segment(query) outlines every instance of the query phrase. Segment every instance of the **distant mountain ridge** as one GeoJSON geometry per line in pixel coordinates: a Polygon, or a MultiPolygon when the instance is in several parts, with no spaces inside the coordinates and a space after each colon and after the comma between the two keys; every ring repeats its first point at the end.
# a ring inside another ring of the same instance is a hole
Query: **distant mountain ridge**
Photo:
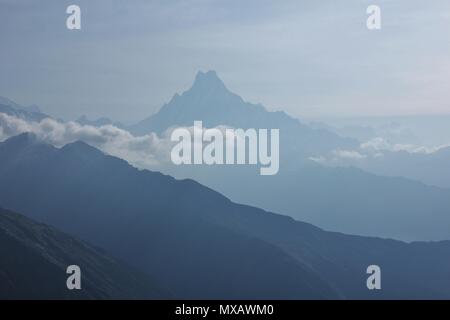
{"type": "Polygon", "coordinates": [[[39,107],[35,105],[27,106],[29,107],[22,106],[11,100],[5,97],[0,97],[0,113],[5,113],[5,114],[29,121],[40,121],[45,118],[49,118],[51,116],[42,113],[39,107]]]}
{"type": "Polygon", "coordinates": [[[98,127],[108,125],[112,125],[119,128],[124,129],[125,127],[126,126],[119,122],[114,122],[110,119],[106,117],[102,117],[97,119],[91,120],[85,115],[83,115],[74,121],[82,125],[86,125],[98,127]]]}
{"type": "Polygon", "coordinates": [[[290,218],[232,202],[218,193],[191,180],[177,180],[159,173],[135,169],[122,160],[107,155],[81,142],[67,145],[60,149],[41,143],[29,134],[24,134],[0,143],[0,204],[10,207],[38,220],[51,224],[105,249],[117,257],[154,276],[178,298],[241,299],[381,298],[450,298],[450,287],[446,285],[450,275],[450,245],[448,241],[432,243],[425,242],[408,244],[398,241],[345,235],[326,231],[290,218]],[[379,264],[383,271],[383,291],[369,291],[366,287],[366,267],[371,264],[379,264]]]}
{"type": "Polygon", "coordinates": [[[4,113],[10,116],[12,116],[28,121],[34,121],[38,122],[46,118],[49,118],[49,116],[45,114],[39,112],[29,111],[22,109],[17,109],[8,105],[0,104],[0,113],[4,113]]]}
{"type": "Polygon", "coordinates": [[[401,176],[410,178],[427,184],[433,186],[444,188],[450,188],[450,147],[445,147],[432,153],[413,153],[405,151],[399,151],[393,152],[387,151],[383,151],[383,156],[377,157],[368,157],[359,161],[341,161],[345,165],[352,165],[368,172],[386,176],[401,176]]]}
{"type": "Polygon", "coordinates": [[[8,98],[0,96],[0,105],[6,105],[14,108],[20,110],[32,113],[42,113],[39,107],[40,106],[35,105],[35,104],[28,106],[22,106],[13,101],[8,98]]]}

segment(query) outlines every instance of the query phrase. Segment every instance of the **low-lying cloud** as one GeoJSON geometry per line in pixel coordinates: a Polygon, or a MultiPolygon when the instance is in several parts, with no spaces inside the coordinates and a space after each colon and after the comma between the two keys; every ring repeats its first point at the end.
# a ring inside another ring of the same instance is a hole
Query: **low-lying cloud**
{"type": "MultiPolygon", "coordinates": [[[[34,134],[42,141],[58,147],[77,141],[82,141],[101,150],[106,153],[120,158],[125,160],[137,167],[143,169],[163,170],[163,167],[172,163],[170,156],[172,148],[175,143],[170,138],[170,134],[174,128],[170,128],[160,136],[155,133],[151,133],[141,136],[135,136],[126,130],[110,125],[99,126],[83,125],[77,122],[63,122],[50,118],[46,118],[38,122],[24,119],[2,113],[0,113],[0,141],[3,141],[11,137],[25,132],[29,132],[34,134]]],[[[242,140],[246,138],[238,135],[229,136],[230,134],[229,127],[223,126],[216,127],[228,139],[242,140]]],[[[187,130],[193,135],[194,127],[181,127],[187,130]]],[[[209,128],[202,128],[203,132],[209,128]]],[[[226,149],[225,152],[231,152],[226,149]]]]}
{"type": "Polygon", "coordinates": [[[420,146],[412,144],[405,144],[391,143],[386,139],[381,137],[377,137],[361,144],[357,150],[348,150],[336,149],[327,154],[308,158],[313,161],[325,165],[344,165],[349,164],[356,165],[361,164],[372,159],[382,160],[386,154],[390,154],[400,152],[405,152],[409,154],[426,155],[430,155],[450,146],[450,144],[441,145],[428,147],[429,146],[420,146]]]}
{"type": "Polygon", "coordinates": [[[402,151],[410,153],[427,154],[434,153],[442,149],[450,146],[450,144],[429,147],[423,146],[419,146],[411,144],[392,144],[382,137],[378,137],[361,144],[360,148],[369,152],[377,152],[377,153],[385,151],[392,152],[398,152],[402,151]]]}
{"type": "Polygon", "coordinates": [[[111,125],[96,127],[88,125],[82,125],[76,122],[60,122],[51,118],[46,118],[39,122],[29,121],[2,113],[0,113],[0,140],[2,141],[10,137],[21,133],[28,132],[35,134],[40,140],[58,147],[80,140],[93,146],[111,155],[119,157],[128,161],[139,168],[153,168],[163,164],[169,161],[171,143],[169,138],[165,134],[161,137],[153,133],[142,136],[134,136],[127,131],[111,125]]]}

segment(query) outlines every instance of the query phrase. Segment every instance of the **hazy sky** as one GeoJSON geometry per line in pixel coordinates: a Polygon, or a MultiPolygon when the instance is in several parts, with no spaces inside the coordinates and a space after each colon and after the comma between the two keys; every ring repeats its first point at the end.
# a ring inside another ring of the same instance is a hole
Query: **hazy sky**
{"type": "Polygon", "coordinates": [[[217,1],[196,0],[192,1],[114,1],[48,0],[32,1],[0,0],[0,94],[26,105],[37,103],[46,113],[68,119],[84,114],[91,117],[108,116],[115,120],[128,122],[141,119],[153,113],[176,92],[181,92],[190,87],[197,70],[215,69],[230,89],[249,101],[263,104],[270,110],[282,109],[295,116],[398,115],[424,113],[450,113],[450,0],[358,1],[298,1],[235,0],[217,1]],[[369,4],[378,4],[382,10],[382,30],[369,32],[366,27],[366,9],[369,4]],[[77,31],[66,30],[66,6],[77,3],[82,9],[82,29],[77,31]]]}

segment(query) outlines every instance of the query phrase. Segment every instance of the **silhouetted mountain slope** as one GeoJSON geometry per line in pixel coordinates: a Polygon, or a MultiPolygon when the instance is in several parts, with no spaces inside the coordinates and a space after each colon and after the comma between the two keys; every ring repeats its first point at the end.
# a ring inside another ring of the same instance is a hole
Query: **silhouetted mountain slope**
{"type": "Polygon", "coordinates": [[[27,134],[9,139],[0,145],[0,203],[57,226],[97,245],[153,275],[179,297],[214,298],[450,298],[450,288],[447,284],[450,270],[450,242],[407,244],[399,241],[353,236],[327,232],[313,226],[255,208],[233,203],[218,193],[191,180],[179,181],[159,173],[137,170],[121,160],[108,156],[80,141],[58,149],[40,143],[27,134]],[[381,265],[383,277],[382,291],[369,291],[366,287],[366,267],[371,264],[381,265]]]}
{"type": "Polygon", "coordinates": [[[30,134],[22,134],[0,144],[0,179],[4,182],[0,187],[0,203],[10,208],[19,209],[38,220],[47,222],[93,243],[155,276],[179,297],[210,298],[324,298],[337,297],[334,293],[314,272],[286,254],[279,248],[257,239],[236,233],[228,228],[208,223],[200,215],[215,209],[207,204],[221,196],[209,190],[212,198],[204,197],[184,198],[191,185],[196,189],[208,190],[190,181],[179,181],[159,173],[138,170],[119,159],[105,155],[96,149],[80,142],[67,145],[61,149],[41,144],[30,134]]]}
{"type": "Polygon", "coordinates": [[[0,299],[145,299],[169,298],[167,293],[160,289],[147,276],[121,263],[102,252],[76,239],[45,225],[36,222],[15,213],[0,208],[0,299]],[[66,270],[68,266],[75,264],[81,268],[81,290],[68,290],[66,286],[67,277],[66,270]]]}
{"type": "Polygon", "coordinates": [[[434,242],[420,242],[406,243],[394,240],[347,235],[339,233],[327,232],[307,224],[296,221],[291,218],[263,211],[253,207],[235,205],[234,209],[224,210],[227,214],[223,220],[217,223],[228,225],[232,224],[239,232],[262,239],[283,249],[293,257],[307,264],[325,280],[343,297],[353,299],[411,299],[450,298],[449,284],[450,270],[450,241],[434,242]],[[369,291],[366,286],[367,275],[364,271],[371,264],[380,265],[382,272],[382,291],[369,291]]]}

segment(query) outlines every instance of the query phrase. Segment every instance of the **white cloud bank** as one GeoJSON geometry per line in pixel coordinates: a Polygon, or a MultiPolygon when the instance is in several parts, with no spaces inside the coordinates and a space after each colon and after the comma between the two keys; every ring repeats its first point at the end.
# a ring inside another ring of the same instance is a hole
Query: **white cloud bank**
{"type": "Polygon", "coordinates": [[[116,127],[112,125],[107,125],[99,127],[84,125],[74,122],[67,122],[63,123],[50,118],[46,118],[39,122],[28,121],[2,113],[0,113],[0,141],[21,133],[28,132],[35,134],[38,138],[47,143],[60,147],[66,144],[79,140],[89,144],[109,154],[126,160],[140,168],[153,168],[170,160],[169,156],[171,146],[170,139],[166,136],[159,137],[153,133],[137,137],[125,130],[116,127]]]}
{"type": "MultiPolygon", "coordinates": [[[[0,113],[0,141],[25,132],[31,132],[43,141],[58,147],[80,140],[93,146],[111,155],[124,159],[139,168],[156,169],[170,162],[170,154],[174,142],[170,141],[170,128],[161,137],[154,133],[141,136],[134,136],[127,131],[111,125],[97,127],[88,125],[82,125],[76,122],[60,122],[51,118],[46,118],[39,122],[29,121],[2,113],[0,113]]],[[[373,158],[383,158],[383,152],[406,152],[416,154],[431,154],[449,146],[450,144],[428,147],[409,144],[391,144],[385,138],[378,137],[360,145],[359,150],[333,150],[328,156],[324,155],[310,158],[310,160],[326,165],[339,164],[346,162],[364,161],[373,158]]],[[[219,126],[218,129],[224,132],[227,127],[219,126]]],[[[194,127],[187,127],[191,133],[194,127]]],[[[235,139],[241,139],[238,135],[235,139]]]]}
{"type": "MultiPolygon", "coordinates": [[[[82,141],[101,150],[106,153],[123,159],[135,166],[142,169],[162,170],[161,166],[171,163],[170,157],[172,148],[176,143],[170,140],[170,133],[175,128],[170,128],[159,137],[156,133],[152,133],[141,136],[135,136],[125,130],[112,125],[106,125],[97,127],[89,125],[82,125],[76,122],[61,122],[51,118],[45,118],[39,122],[31,121],[1,113],[0,114],[0,141],[3,141],[11,137],[22,133],[29,132],[34,134],[42,141],[58,147],[77,141],[82,141]]],[[[245,139],[245,137],[240,136],[236,133],[230,133],[229,127],[223,126],[216,127],[228,140],[236,139],[236,141],[245,139]]],[[[181,127],[187,129],[193,137],[194,127],[181,127]]],[[[203,133],[210,128],[202,128],[203,133]]],[[[228,149],[224,152],[230,152],[228,149]]]]}

